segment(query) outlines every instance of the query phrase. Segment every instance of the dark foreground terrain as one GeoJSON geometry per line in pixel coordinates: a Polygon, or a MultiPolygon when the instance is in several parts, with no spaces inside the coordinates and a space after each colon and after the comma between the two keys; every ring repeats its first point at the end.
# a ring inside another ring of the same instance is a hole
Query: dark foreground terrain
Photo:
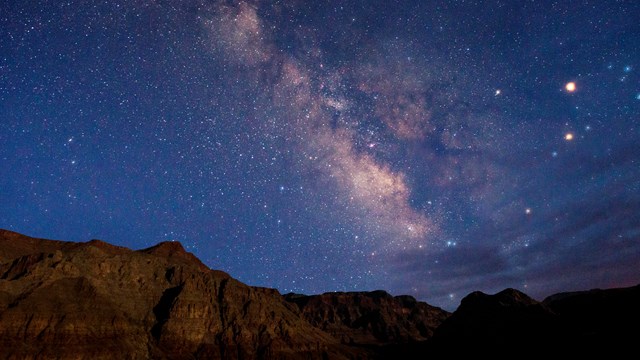
{"type": "Polygon", "coordinates": [[[223,272],[210,269],[176,242],[165,242],[144,250],[135,251],[96,240],[80,243],[37,239],[0,229],[0,359],[42,358],[77,359],[342,359],[427,358],[434,355],[471,353],[504,356],[503,350],[517,348],[525,354],[550,354],[554,347],[575,353],[632,349],[640,337],[640,287],[555,294],[540,303],[513,288],[494,295],[474,292],[463,299],[459,308],[452,314],[408,296],[392,296],[383,291],[321,294],[312,296],[293,294],[281,295],[277,290],[247,286],[223,272]]]}

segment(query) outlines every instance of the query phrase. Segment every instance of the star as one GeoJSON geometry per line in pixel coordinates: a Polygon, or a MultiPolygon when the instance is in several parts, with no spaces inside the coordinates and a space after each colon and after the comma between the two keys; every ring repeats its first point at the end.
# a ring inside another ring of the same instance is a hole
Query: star
{"type": "Polygon", "coordinates": [[[564,139],[567,141],[572,141],[574,138],[574,134],[570,132],[565,134],[564,139]]]}
{"type": "Polygon", "coordinates": [[[576,89],[576,83],[574,82],[568,82],[565,86],[566,91],[572,93],[570,92],[574,92],[576,89]]]}
{"type": "Polygon", "coordinates": [[[501,90],[499,89],[498,88],[495,92],[495,96],[497,96],[501,95],[501,90]]]}
{"type": "Polygon", "coordinates": [[[530,208],[526,208],[525,210],[525,214],[530,215],[532,211],[530,208]]]}

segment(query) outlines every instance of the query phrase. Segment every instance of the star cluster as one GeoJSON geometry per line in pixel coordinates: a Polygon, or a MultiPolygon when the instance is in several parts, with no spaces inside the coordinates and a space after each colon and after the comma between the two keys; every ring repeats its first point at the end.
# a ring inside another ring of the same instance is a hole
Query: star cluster
{"type": "Polygon", "coordinates": [[[97,238],[138,249],[163,240],[178,240],[210,267],[220,269],[249,284],[307,293],[341,290],[385,289],[395,294],[408,294],[452,310],[466,293],[515,287],[539,298],[558,291],[630,285],[640,282],[640,150],[639,3],[607,1],[530,1],[515,3],[496,1],[382,1],[321,2],[240,0],[4,2],[0,6],[0,159],[5,173],[0,178],[0,227],[42,237],[82,241],[97,238]]]}

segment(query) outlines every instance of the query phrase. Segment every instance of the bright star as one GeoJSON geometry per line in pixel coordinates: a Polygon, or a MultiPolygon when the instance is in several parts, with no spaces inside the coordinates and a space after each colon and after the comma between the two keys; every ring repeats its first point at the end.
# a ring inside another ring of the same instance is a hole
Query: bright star
{"type": "Polygon", "coordinates": [[[569,92],[574,92],[576,89],[576,83],[574,82],[569,82],[565,85],[565,89],[569,92]]]}
{"type": "Polygon", "coordinates": [[[566,141],[572,141],[574,139],[574,135],[573,134],[569,132],[570,133],[566,133],[564,137],[566,141]]]}

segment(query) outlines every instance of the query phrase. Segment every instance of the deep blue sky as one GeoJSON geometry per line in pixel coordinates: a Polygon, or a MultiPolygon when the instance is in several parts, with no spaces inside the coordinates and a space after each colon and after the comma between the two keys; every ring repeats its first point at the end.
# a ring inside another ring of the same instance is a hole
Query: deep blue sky
{"type": "Polygon", "coordinates": [[[451,310],[472,290],[494,292],[512,286],[540,299],[557,291],[632,285],[640,282],[640,3],[636,1],[365,1],[183,1],[109,1],[2,1],[0,14],[0,227],[39,237],[83,241],[95,238],[138,249],[165,240],[178,240],[212,268],[224,270],[248,284],[310,294],[328,291],[385,289],[394,294],[408,294],[451,310]],[[568,82],[575,82],[575,92],[565,90],[568,82]]]}

